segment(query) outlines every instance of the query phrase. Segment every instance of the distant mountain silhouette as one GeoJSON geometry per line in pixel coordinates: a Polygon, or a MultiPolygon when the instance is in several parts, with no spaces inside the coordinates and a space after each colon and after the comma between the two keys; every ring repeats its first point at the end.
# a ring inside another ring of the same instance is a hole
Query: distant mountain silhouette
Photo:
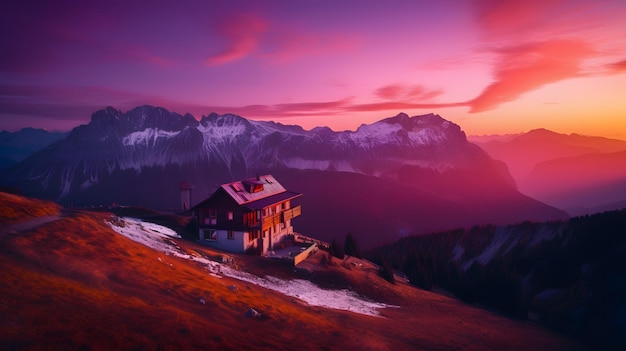
{"type": "Polygon", "coordinates": [[[539,163],[528,176],[520,182],[520,189],[529,196],[541,199],[551,205],[566,209],[577,207],[593,208],[626,200],[626,151],[608,153],[594,153],[571,157],[565,157],[539,163]]]}
{"type": "Polygon", "coordinates": [[[626,141],[600,137],[584,136],[576,134],[561,134],[543,129],[536,129],[507,141],[491,141],[484,143],[477,143],[495,159],[505,161],[521,192],[559,208],[571,210],[571,214],[594,213],[592,208],[626,200],[626,169],[621,151],[626,151],[626,141]]]}
{"type": "Polygon", "coordinates": [[[5,168],[18,162],[21,161],[30,155],[67,136],[68,132],[49,132],[42,129],[24,128],[16,132],[0,131],[0,168],[5,168]]]}

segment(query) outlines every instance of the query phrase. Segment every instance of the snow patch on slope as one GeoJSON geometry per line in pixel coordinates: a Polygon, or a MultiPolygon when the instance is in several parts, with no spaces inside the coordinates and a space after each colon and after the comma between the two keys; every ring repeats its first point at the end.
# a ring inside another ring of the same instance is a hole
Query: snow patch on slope
{"type": "Polygon", "coordinates": [[[444,143],[447,139],[446,134],[437,131],[430,128],[426,128],[416,131],[411,131],[408,133],[409,137],[415,144],[422,145],[429,145],[433,144],[444,143]]]}
{"type": "MultiPolygon", "coordinates": [[[[181,238],[176,232],[166,227],[132,218],[122,218],[117,225],[111,222],[107,222],[113,230],[130,239],[169,255],[201,263],[209,270],[211,275],[219,277],[220,274],[243,281],[299,299],[310,305],[349,311],[365,315],[378,316],[378,308],[395,307],[382,303],[369,301],[349,290],[325,290],[306,280],[297,279],[291,280],[285,280],[269,276],[263,278],[244,272],[236,270],[230,267],[210,260],[203,257],[191,256],[177,246],[165,240],[169,238],[181,238]]],[[[164,262],[159,256],[159,261],[164,262]]]]}
{"type": "Polygon", "coordinates": [[[349,138],[357,144],[363,147],[368,147],[386,144],[399,139],[398,132],[402,130],[401,126],[397,124],[381,123],[375,123],[368,125],[361,125],[355,132],[348,134],[349,138]]]}
{"type": "Polygon", "coordinates": [[[533,247],[545,241],[547,241],[551,240],[555,237],[560,235],[561,230],[552,230],[545,225],[535,232],[531,241],[529,244],[529,247],[533,247]]]}
{"type": "Polygon", "coordinates": [[[348,172],[357,172],[350,162],[344,161],[320,160],[309,159],[305,159],[300,157],[292,157],[281,160],[285,166],[289,168],[305,170],[307,169],[326,170],[330,170],[348,172]]]}
{"type": "Polygon", "coordinates": [[[485,248],[480,255],[465,262],[461,266],[463,270],[468,270],[475,261],[484,266],[495,257],[500,257],[504,255],[514,248],[518,243],[520,239],[520,235],[514,235],[508,227],[498,227],[492,238],[490,245],[485,248]]]}
{"type": "Polygon", "coordinates": [[[235,137],[241,135],[245,132],[246,128],[245,124],[239,124],[227,126],[217,126],[210,124],[206,126],[200,125],[199,124],[198,129],[207,139],[212,140],[216,140],[224,141],[235,137]]]}
{"type": "Polygon", "coordinates": [[[179,131],[166,131],[155,128],[146,128],[145,130],[131,133],[122,139],[122,144],[125,146],[146,145],[145,146],[155,145],[160,138],[164,138],[168,139],[173,137],[179,134],[179,131]]]}

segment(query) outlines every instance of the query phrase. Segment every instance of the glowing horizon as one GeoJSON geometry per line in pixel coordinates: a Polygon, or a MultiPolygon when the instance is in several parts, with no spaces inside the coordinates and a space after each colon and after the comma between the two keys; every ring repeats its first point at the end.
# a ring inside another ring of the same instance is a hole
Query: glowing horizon
{"type": "Polygon", "coordinates": [[[14,130],[24,127],[66,130],[88,122],[92,113],[109,105],[124,111],[139,105],[156,105],[181,114],[189,112],[197,118],[210,113],[235,113],[251,119],[266,119],[305,127],[327,126],[335,130],[348,130],[402,112],[412,115],[435,113],[460,125],[468,135],[518,133],[542,127],[558,132],[626,139],[626,103],[622,92],[626,91],[626,29],[621,18],[626,9],[623,1],[546,1],[538,3],[519,0],[421,3],[414,1],[356,1],[304,3],[278,0],[262,3],[250,1],[179,3],[172,1],[154,2],[18,2],[0,15],[5,34],[0,40],[0,47],[10,55],[0,58],[0,130],[14,130]]]}

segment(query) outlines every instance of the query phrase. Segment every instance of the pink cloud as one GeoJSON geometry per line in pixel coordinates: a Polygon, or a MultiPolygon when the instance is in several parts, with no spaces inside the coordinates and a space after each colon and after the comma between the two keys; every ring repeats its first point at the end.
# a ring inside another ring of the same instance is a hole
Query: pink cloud
{"type": "Polygon", "coordinates": [[[467,106],[466,102],[438,103],[415,103],[399,101],[390,101],[386,102],[361,104],[346,106],[345,110],[354,112],[356,111],[360,112],[371,111],[380,111],[393,110],[397,111],[411,109],[431,109],[467,106]]]}
{"type": "Polygon", "coordinates": [[[423,86],[419,85],[397,84],[390,84],[379,88],[374,91],[374,95],[375,95],[382,99],[389,100],[405,100],[416,101],[414,100],[422,101],[429,100],[444,93],[440,90],[427,90],[423,86]]]}
{"type": "Polygon", "coordinates": [[[210,65],[218,65],[237,60],[253,53],[257,48],[262,35],[267,31],[269,24],[258,15],[247,13],[249,14],[240,14],[222,21],[218,25],[218,32],[224,39],[228,41],[227,46],[224,50],[219,53],[209,57],[206,62],[210,65]]]}
{"type": "Polygon", "coordinates": [[[281,64],[294,61],[303,57],[333,55],[352,51],[359,47],[362,41],[359,36],[343,33],[325,33],[308,28],[304,28],[294,23],[269,21],[262,15],[255,13],[244,13],[244,14],[228,16],[228,20],[219,22],[216,29],[221,38],[226,41],[226,46],[222,51],[209,57],[206,62],[210,65],[219,65],[253,55],[258,58],[272,64],[281,64]]]}
{"type": "Polygon", "coordinates": [[[617,74],[622,73],[626,73],[626,60],[623,60],[616,62],[606,65],[610,73],[617,74]]]}
{"type": "Polygon", "coordinates": [[[133,47],[122,51],[126,54],[127,57],[141,62],[151,64],[157,66],[164,67],[171,66],[174,64],[172,60],[151,53],[148,49],[140,47],[133,47]]]}
{"type": "Polygon", "coordinates": [[[534,30],[550,21],[554,21],[557,7],[562,3],[562,0],[548,0],[538,1],[516,0],[475,0],[473,3],[477,21],[485,33],[489,37],[496,37],[509,36],[513,34],[519,34],[534,30]]]}
{"type": "Polygon", "coordinates": [[[398,98],[403,94],[405,90],[405,86],[398,84],[390,84],[392,85],[387,85],[379,88],[373,93],[380,98],[388,100],[394,100],[398,98]]]}
{"type": "Polygon", "coordinates": [[[272,119],[290,117],[323,116],[341,116],[349,112],[398,111],[412,109],[431,109],[463,106],[467,106],[468,102],[436,103],[415,103],[403,101],[390,101],[375,103],[360,104],[354,103],[352,97],[342,99],[322,102],[310,102],[290,103],[270,105],[251,105],[238,107],[230,106],[207,106],[206,109],[220,113],[234,113],[253,118],[270,118],[272,119]]]}
{"type": "Polygon", "coordinates": [[[226,113],[228,112],[240,114],[247,117],[276,118],[324,115],[335,115],[343,112],[353,99],[352,97],[342,99],[327,101],[288,103],[269,105],[250,105],[237,107],[217,106],[207,106],[206,108],[211,111],[216,111],[220,113],[226,113]]]}
{"type": "Polygon", "coordinates": [[[314,33],[301,30],[295,27],[283,27],[275,30],[266,44],[265,51],[263,58],[267,59],[269,62],[279,64],[293,61],[302,57],[333,55],[353,51],[361,45],[361,40],[355,36],[340,34],[325,35],[318,33],[314,33]]]}
{"type": "Polygon", "coordinates": [[[581,75],[581,63],[586,59],[592,56],[593,52],[585,42],[573,40],[554,40],[540,43],[523,45],[499,50],[499,58],[494,68],[495,72],[495,81],[485,88],[479,96],[467,103],[471,106],[470,112],[480,112],[492,109],[502,103],[514,100],[523,94],[548,84],[581,75]]]}

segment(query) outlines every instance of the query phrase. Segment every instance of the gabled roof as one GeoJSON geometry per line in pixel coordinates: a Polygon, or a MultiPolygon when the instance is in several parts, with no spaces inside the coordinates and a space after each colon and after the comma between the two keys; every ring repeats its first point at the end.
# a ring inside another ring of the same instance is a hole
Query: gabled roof
{"type": "Polygon", "coordinates": [[[222,184],[221,187],[224,190],[240,205],[249,203],[281,193],[285,192],[287,190],[271,175],[264,175],[253,178],[231,182],[231,183],[222,184]],[[251,185],[262,185],[262,190],[257,192],[249,192],[247,188],[251,185]]]}
{"type": "Polygon", "coordinates": [[[260,209],[259,210],[271,205],[288,200],[290,200],[302,196],[302,194],[289,191],[285,191],[285,192],[274,195],[261,199],[251,202],[245,204],[244,206],[254,210],[260,209]]]}
{"type": "Polygon", "coordinates": [[[238,205],[247,207],[253,209],[261,209],[275,203],[295,198],[303,194],[288,191],[271,175],[264,175],[253,178],[223,184],[207,199],[192,207],[192,210],[204,204],[212,198],[221,190],[230,196],[238,205]],[[255,188],[256,191],[250,191],[251,188],[255,188]]]}

